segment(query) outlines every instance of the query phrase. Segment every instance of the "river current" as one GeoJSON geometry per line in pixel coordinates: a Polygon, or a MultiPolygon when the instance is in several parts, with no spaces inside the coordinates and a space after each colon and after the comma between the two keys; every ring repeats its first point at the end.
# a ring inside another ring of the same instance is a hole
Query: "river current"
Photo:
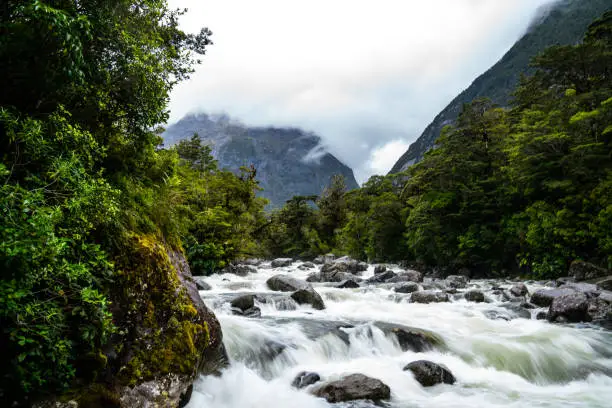
{"type": "MultiPolygon", "coordinates": [[[[389,408],[464,407],[612,407],[612,332],[586,324],[558,325],[535,319],[538,309],[520,312],[507,308],[508,304],[494,287],[510,288],[513,282],[484,280],[471,281],[468,287],[482,289],[488,301],[483,303],[467,302],[459,292],[447,303],[420,304],[409,302],[411,294],[397,294],[389,284],[367,285],[353,289],[338,289],[329,283],[314,283],[315,290],[324,298],[326,310],[315,310],[308,305],[298,305],[268,288],[265,280],[281,272],[304,280],[313,270],[300,270],[298,262],[286,267],[271,269],[268,263],[258,267],[256,272],[243,277],[231,274],[214,275],[205,279],[212,289],[200,293],[208,307],[214,311],[221,324],[231,364],[219,377],[203,377],[197,381],[188,408],[280,408],[373,407],[372,403],[365,401],[331,404],[308,393],[316,384],[300,390],[290,385],[300,371],[318,372],[323,382],[339,379],[349,374],[358,373],[382,380],[391,390],[391,399],[381,404],[389,408]],[[444,346],[424,352],[403,351],[396,338],[385,330],[385,323],[429,330],[443,340],[444,346]],[[456,384],[423,388],[403,366],[411,362],[424,359],[445,365],[456,377],[456,384]],[[255,301],[261,312],[261,317],[233,316],[229,302],[239,294],[256,293],[265,303],[255,301]]],[[[368,278],[375,273],[371,265],[361,277],[368,278]]],[[[530,292],[543,286],[526,283],[530,292]]]]}

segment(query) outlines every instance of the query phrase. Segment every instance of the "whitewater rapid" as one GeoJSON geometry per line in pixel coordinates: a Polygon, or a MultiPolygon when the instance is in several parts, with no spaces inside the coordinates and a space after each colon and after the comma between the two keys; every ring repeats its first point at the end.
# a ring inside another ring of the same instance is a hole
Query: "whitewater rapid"
{"type": "MultiPolygon", "coordinates": [[[[349,403],[331,404],[310,394],[309,390],[318,384],[299,390],[290,385],[300,371],[318,372],[324,383],[356,372],[379,379],[391,388],[391,400],[382,404],[391,408],[433,407],[612,407],[612,332],[590,325],[558,325],[535,319],[536,310],[531,311],[532,318],[490,319],[491,314],[509,316],[501,298],[489,290],[494,286],[510,287],[513,283],[500,281],[471,281],[470,287],[482,289],[490,303],[471,303],[458,296],[449,303],[421,304],[409,303],[410,294],[396,294],[390,285],[365,286],[355,289],[335,289],[332,284],[316,283],[312,284],[325,300],[326,310],[315,310],[309,306],[289,304],[266,286],[266,279],[282,272],[304,280],[313,270],[299,270],[300,262],[287,267],[271,269],[268,263],[261,265],[256,273],[242,277],[231,274],[214,275],[205,279],[213,290],[200,292],[205,302],[215,313],[220,321],[231,364],[219,377],[203,377],[197,381],[188,408],[284,408],[373,407],[371,403],[359,401],[349,403]],[[392,323],[431,331],[443,339],[445,347],[425,352],[402,351],[396,339],[380,329],[377,323],[392,323]],[[458,380],[455,384],[424,388],[403,368],[407,363],[424,359],[444,364],[458,380]],[[248,293],[273,296],[265,303],[255,303],[261,310],[261,317],[253,318],[232,315],[229,301],[238,295],[248,293]]],[[[375,274],[371,265],[362,277],[366,278],[375,274]]],[[[542,286],[528,283],[530,292],[542,286]]]]}

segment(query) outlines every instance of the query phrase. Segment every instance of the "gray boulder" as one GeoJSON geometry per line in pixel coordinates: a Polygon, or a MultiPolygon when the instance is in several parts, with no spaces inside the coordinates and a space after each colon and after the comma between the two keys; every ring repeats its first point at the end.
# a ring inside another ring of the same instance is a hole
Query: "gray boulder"
{"type": "Polygon", "coordinates": [[[387,269],[388,268],[384,265],[376,265],[374,269],[374,274],[377,274],[385,272],[387,269]]]}
{"type": "Polygon", "coordinates": [[[440,348],[444,347],[444,343],[443,339],[434,333],[423,329],[383,322],[376,322],[375,326],[381,330],[388,336],[394,336],[398,342],[400,348],[404,351],[423,352],[431,350],[435,348],[440,348]]]}
{"type": "Polygon", "coordinates": [[[485,297],[483,293],[479,290],[470,290],[464,294],[465,299],[471,302],[473,302],[480,303],[485,302],[485,297]]]}
{"type": "Polygon", "coordinates": [[[554,298],[550,306],[547,317],[549,321],[554,322],[556,321],[579,322],[591,321],[591,318],[588,313],[589,303],[586,295],[581,292],[573,292],[575,293],[565,294],[554,298]]]}
{"type": "Polygon", "coordinates": [[[195,278],[194,279],[197,290],[202,291],[207,291],[212,289],[212,288],[208,283],[201,279],[195,278]]]}
{"type": "Polygon", "coordinates": [[[424,387],[428,387],[443,383],[446,384],[454,384],[456,380],[453,374],[444,366],[425,360],[418,360],[410,363],[404,367],[403,371],[411,371],[417,381],[424,387]]]}
{"type": "Polygon", "coordinates": [[[519,283],[515,285],[510,289],[510,292],[513,296],[518,297],[524,296],[528,295],[528,290],[527,286],[523,283],[519,283]]]}
{"type": "Polygon", "coordinates": [[[604,278],[596,280],[596,285],[601,289],[609,291],[612,291],[612,276],[609,276],[604,278]]]}
{"type": "Polygon", "coordinates": [[[276,258],[278,259],[274,259],[271,263],[272,268],[277,268],[289,266],[293,263],[293,259],[289,258],[276,258]]]}
{"type": "Polygon", "coordinates": [[[571,263],[569,270],[569,274],[577,281],[581,281],[594,279],[604,277],[612,274],[612,273],[608,270],[587,262],[576,260],[571,263]]]}
{"type": "Polygon", "coordinates": [[[301,389],[313,384],[321,380],[320,375],[316,373],[312,372],[307,372],[303,371],[298,374],[292,382],[292,386],[298,389],[301,389]]]}
{"type": "Polygon", "coordinates": [[[415,292],[419,290],[419,286],[417,283],[413,282],[402,282],[404,283],[399,283],[395,285],[393,290],[397,293],[411,293],[415,292]]]}
{"type": "Polygon", "coordinates": [[[396,276],[396,273],[390,270],[387,270],[387,271],[377,274],[367,280],[366,282],[372,284],[381,283],[386,282],[396,276]]]}
{"type": "Polygon", "coordinates": [[[249,265],[241,264],[229,264],[229,265],[222,269],[220,273],[229,273],[237,275],[242,277],[246,276],[250,273],[256,273],[257,269],[254,267],[249,265]]]}
{"type": "Polygon", "coordinates": [[[299,304],[310,304],[314,309],[321,310],[325,309],[325,306],[323,300],[319,294],[311,287],[303,289],[300,289],[294,292],[290,297],[294,300],[299,304]]]}
{"type": "Polygon", "coordinates": [[[361,286],[353,279],[348,279],[341,282],[337,285],[334,287],[343,289],[346,288],[358,288],[361,286]]]}
{"type": "Polygon", "coordinates": [[[535,291],[531,296],[530,302],[538,306],[543,307],[549,307],[552,303],[555,298],[564,295],[568,294],[575,293],[575,290],[570,288],[562,288],[560,289],[540,289],[535,291]]]}
{"type": "Polygon", "coordinates": [[[316,264],[323,264],[333,262],[336,258],[336,256],[334,254],[330,253],[328,254],[316,257],[313,261],[316,264]]]}
{"type": "Polygon", "coordinates": [[[423,282],[423,276],[420,272],[412,270],[409,270],[400,272],[394,277],[386,281],[390,283],[407,282],[423,282]]]}
{"type": "Polygon", "coordinates": [[[584,293],[588,298],[593,298],[599,296],[601,292],[600,288],[595,284],[586,283],[582,282],[575,283],[571,282],[572,283],[567,283],[562,286],[561,285],[561,289],[571,289],[580,292],[584,293]]]}
{"type": "Polygon", "coordinates": [[[470,280],[465,276],[461,275],[451,275],[446,278],[446,282],[449,287],[458,289],[465,288],[470,280]]]}
{"type": "Polygon", "coordinates": [[[318,397],[324,398],[330,403],[335,403],[358,400],[369,400],[378,401],[390,399],[390,388],[380,380],[369,377],[362,374],[352,374],[342,379],[325,384],[315,389],[312,393],[318,397]]]}
{"type": "Polygon", "coordinates": [[[238,315],[249,317],[261,317],[261,310],[257,307],[254,304],[255,295],[250,294],[240,296],[234,299],[230,302],[232,309],[232,313],[238,315]]]}
{"type": "Polygon", "coordinates": [[[424,303],[422,304],[437,303],[448,302],[449,300],[448,294],[443,292],[431,291],[420,291],[412,293],[410,301],[413,303],[424,303]]]}
{"type": "Polygon", "coordinates": [[[269,278],[266,282],[267,285],[271,290],[287,292],[293,292],[302,289],[310,288],[312,286],[306,282],[288,275],[279,274],[269,278]]]}

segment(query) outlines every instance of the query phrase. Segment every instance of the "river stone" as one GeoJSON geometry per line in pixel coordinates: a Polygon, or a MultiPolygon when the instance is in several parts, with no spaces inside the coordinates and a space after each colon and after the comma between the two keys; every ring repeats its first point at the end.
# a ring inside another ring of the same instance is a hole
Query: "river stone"
{"type": "Polygon", "coordinates": [[[579,292],[569,293],[554,298],[550,306],[547,317],[549,321],[554,322],[563,319],[563,321],[574,322],[579,322],[590,321],[591,318],[588,314],[589,303],[586,294],[579,292]]]}
{"type": "Polygon", "coordinates": [[[374,274],[379,274],[384,272],[388,269],[387,268],[385,265],[376,265],[374,269],[374,274]]]}
{"type": "Polygon", "coordinates": [[[375,275],[367,280],[366,282],[371,284],[382,283],[387,281],[395,277],[396,273],[390,270],[387,270],[387,271],[379,273],[380,274],[375,275]]]}
{"type": "Polygon", "coordinates": [[[306,277],[306,282],[311,282],[309,283],[316,282],[320,282],[321,280],[321,274],[317,272],[312,272],[314,273],[309,274],[307,278],[306,277]]]}
{"type": "Polygon", "coordinates": [[[555,298],[564,295],[575,293],[575,289],[565,288],[561,288],[559,289],[540,289],[535,291],[531,296],[531,303],[541,307],[546,307],[550,306],[555,298]]]}
{"type": "Polygon", "coordinates": [[[250,273],[256,273],[257,269],[254,267],[249,265],[239,264],[231,264],[221,270],[221,273],[229,273],[237,275],[242,277],[246,276],[250,273]]]}
{"type": "Polygon", "coordinates": [[[394,327],[389,331],[395,336],[402,351],[425,352],[433,349],[433,348],[442,344],[442,340],[434,334],[424,330],[399,327],[394,327]]]}
{"type": "Polygon", "coordinates": [[[316,265],[312,262],[305,262],[300,266],[306,269],[311,269],[316,268],[316,265]]]}
{"type": "Polygon", "coordinates": [[[547,318],[547,313],[545,311],[541,311],[536,314],[536,319],[539,320],[546,320],[547,318]]]}
{"type": "Polygon", "coordinates": [[[588,313],[593,321],[598,322],[612,319],[612,303],[603,297],[599,296],[601,297],[589,299],[588,313]]]}
{"type": "Polygon", "coordinates": [[[399,283],[394,286],[394,291],[398,293],[411,293],[415,292],[419,290],[419,286],[417,283],[413,282],[407,282],[403,283],[399,283]]]}
{"type": "Polygon", "coordinates": [[[271,263],[272,268],[277,268],[290,266],[293,262],[293,258],[276,258],[278,259],[274,259],[271,263]]]}
{"type": "Polygon", "coordinates": [[[304,388],[317,382],[321,379],[319,374],[312,372],[308,372],[304,371],[297,374],[291,385],[294,387],[300,389],[304,388]]]}
{"type": "Polygon", "coordinates": [[[448,302],[449,300],[448,294],[443,292],[429,291],[420,291],[412,293],[410,301],[413,303],[424,303],[422,304],[437,303],[448,302]]]}
{"type": "Polygon", "coordinates": [[[355,275],[347,271],[346,264],[328,263],[322,266],[319,276],[319,282],[341,282],[345,280],[355,278],[355,275]]]}
{"type": "Polygon", "coordinates": [[[612,291],[612,276],[608,276],[608,277],[601,279],[596,280],[596,284],[599,288],[603,290],[612,291]]]}
{"type": "Polygon", "coordinates": [[[454,384],[456,380],[452,373],[444,366],[425,360],[418,360],[410,363],[404,367],[403,371],[411,371],[418,382],[424,387],[428,387],[443,383],[446,384],[454,384]]]}
{"type": "Polygon", "coordinates": [[[292,292],[302,289],[311,288],[310,284],[306,282],[301,280],[287,275],[280,274],[274,276],[270,278],[266,281],[267,285],[270,289],[275,291],[292,292]]]}
{"type": "Polygon", "coordinates": [[[464,288],[466,287],[469,280],[466,276],[460,275],[451,275],[446,278],[446,282],[449,287],[459,289],[464,288]]]}
{"type": "Polygon", "coordinates": [[[386,281],[390,283],[407,282],[423,282],[423,276],[420,272],[412,270],[408,270],[400,272],[394,277],[386,281]]]}
{"type": "Polygon", "coordinates": [[[334,403],[358,400],[369,400],[378,401],[390,399],[390,388],[380,380],[369,377],[362,374],[353,374],[339,380],[327,383],[313,390],[313,394],[318,397],[324,398],[330,403],[334,403]]]}
{"type": "Polygon", "coordinates": [[[528,295],[528,290],[527,286],[523,283],[519,283],[515,285],[510,289],[510,292],[513,296],[518,297],[524,296],[528,295]]]}
{"type": "Polygon", "coordinates": [[[336,258],[335,254],[329,253],[328,254],[316,257],[313,261],[316,264],[323,264],[333,262],[336,258]]]}
{"type": "Polygon", "coordinates": [[[482,291],[478,290],[470,290],[464,294],[465,299],[471,302],[473,302],[480,303],[485,302],[485,297],[482,291]]]}
{"type": "Polygon", "coordinates": [[[578,260],[571,262],[569,270],[569,274],[574,277],[576,281],[581,281],[594,279],[603,277],[611,275],[610,271],[590,263],[578,260]]]}
{"type": "Polygon", "coordinates": [[[194,278],[195,284],[198,290],[203,291],[207,291],[212,289],[212,288],[208,283],[203,280],[196,278],[194,278]]]}
{"type": "Polygon", "coordinates": [[[599,296],[601,291],[599,287],[595,284],[580,282],[576,283],[572,282],[573,283],[568,283],[563,285],[560,289],[572,289],[578,292],[584,293],[587,297],[592,298],[599,296]]]}
{"type": "Polygon", "coordinates": [[[253,266],[257,266],[261,265],[264,261],[262,259],[256,258],[249,258],[242,261],[243,264],[253,266]]]}
{"type": "Polygon", "coordinates": [[[325,309],[325,306],[323,300],[319,294],[312,287],[308,287],[310,288],[301,289],[294,292],[291,296],[298,304],[310,304],[314,309],[321,310],[325,309]]]}
{"type": "Polygon", "coordinates": [[[334,287],[339,288],[358,288],[361,286],[353,279],[348,279],[341,282],[337,285],[334,287]]]}
{"type": "Polygon", "coordinates": [[[248,295],[244,295],[237,297],[230,302],[231,307],[234,308],[241,309],[239,310],[244,311],[254,307],[254,303],[255,295],[249,294],[248,295]]]}

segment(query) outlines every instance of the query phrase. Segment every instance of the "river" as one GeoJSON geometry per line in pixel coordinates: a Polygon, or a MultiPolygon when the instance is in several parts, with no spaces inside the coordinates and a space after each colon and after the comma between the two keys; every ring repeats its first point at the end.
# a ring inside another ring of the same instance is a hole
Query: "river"
{"type": "MultiPolygon", "coordinates": [[[[612,407],[612,332],[587,324],[559,325],[534,318],[539,309],[523,312],[520,319],[515,310],[507,308],[508,302],[491,290],[496,286],[510,288],[513,282],[497,281],[470,281],[469,287],[482,289],[488,300],[484,303],[467,302],[459,292],[449,303],[422,304],[410,303],[410,294],[397,294],[389,284],[367,285],[354,289],[338,289],[327,283],[312,284],[325,301],[326,309],[318,310],[282,299],[266,287],[266,279],[283,272],[304,280],[313,270],[299,270],[299,262],[286,267],[271,269],[267,263],[257,268],[257,272],[242,277],[231,274],[216,275],[206,278],[213,290],[200,292],[205,302],[216,314],[221,323],[231,364],[219,377],[205,377],[197,381],[188,408],[283,408],[372,407],[371,402],[361,401],[333,405],[308,393],[316,384],[300,390],[290,385],[300,371],[317,372],[325,383],[357,372],[379,379],[391,388],[391,400],[381,404],[392,408],[425,407],[612,407]],[[385,323],[427,329],[443,339],[444,346],[424,352],[403,351],[395,337],[384,330],[385,323]],[[423,388],[404,367],[409,362],[424,359],[445,365],[456,377],[456,384],[423,388]],[[261,310],[261,317],[252,318],[233,315],[228,301],[242,293],[258,293],[262,299],[268,296],[266,303],[255,302],[261,310]]],[[[362,277],[367,278],[375,273],[371,265],[362,277]]],[[[527,283],[530,292],[542,286],[527,283]]]]}

